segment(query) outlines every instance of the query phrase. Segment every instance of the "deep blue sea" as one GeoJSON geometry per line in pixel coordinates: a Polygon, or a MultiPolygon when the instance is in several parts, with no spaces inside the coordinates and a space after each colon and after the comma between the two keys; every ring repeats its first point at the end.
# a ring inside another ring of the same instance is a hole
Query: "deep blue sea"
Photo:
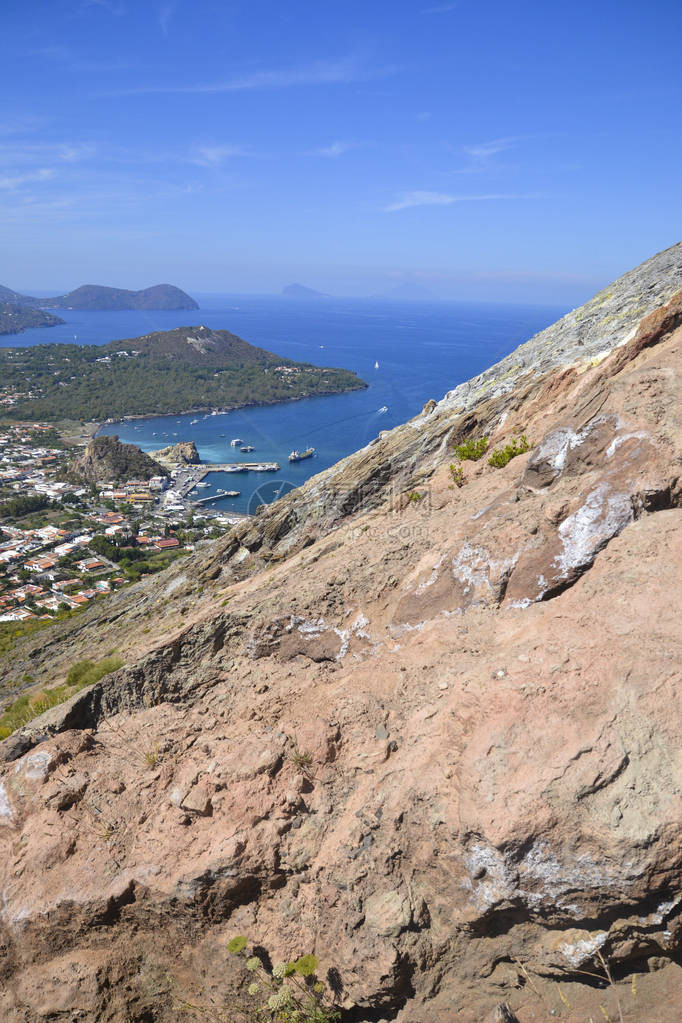
{"type": "Polygon", "coordinates": [[[253,510],[254,502],[268,501],[368,443],[377,434],[414,416],[430,398],[439,399],[450,389],[493,364],[569,310],[559,307],[451,302],[402,302],[383,300],[331,299],[302,301],[273,297],[197,294],[200,310],[169,312],[91,312],[59,311],[65,326],[33,329],[15,337],[2,337],[2,345],[16,347],[55,342],[98,344],[186,325],[230,330],[251,343],[296,360],[352,369],[370,385],[365,391],[231,412],[221,416],[170,416],[104,426],[103,430],[148,451],[184,440],[194,440],[203,461],[274,460],[282,465],[279,474],[210,474],[211,487],[202,489],[202,498],[222,489],[240,489],[240,498],[217,500],[212,507],[243,512],[253,510]],[[294,464],[288,462],[289,451],[311,446],[317,451],[313,458],[294,464]],[[256,448],[252,455],[237,454],[228,444],[235,436],[256,448]]]}

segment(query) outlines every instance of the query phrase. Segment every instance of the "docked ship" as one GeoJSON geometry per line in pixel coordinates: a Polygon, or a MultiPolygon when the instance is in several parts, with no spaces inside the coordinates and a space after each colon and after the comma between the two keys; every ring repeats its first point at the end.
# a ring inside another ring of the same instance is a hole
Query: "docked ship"
{"type": "Polygon", "coordinates": [[[235,490],[229,490],[225,492],[225,497],[235,498],[240,496],[240,492],[235,490]]]}
{"type": "Polygon", "coordinates": [[[289,462],[297,462],[309,458],[313,456],[315,452],[314,448],[310,447],[304,451],[293,450],[288,457],[289,462]]]}

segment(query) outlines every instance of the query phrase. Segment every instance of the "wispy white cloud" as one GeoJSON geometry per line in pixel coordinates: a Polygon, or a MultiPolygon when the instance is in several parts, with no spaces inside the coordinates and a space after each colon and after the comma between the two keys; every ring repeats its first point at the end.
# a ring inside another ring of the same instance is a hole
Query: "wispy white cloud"
{"type": "Polygon", "coordinates": [[[215,145],[197,145],[192,151],[189,158],[191,162],[199,166],[210,167],[218,167],[231,158],[250,155],[249,150],[242,146],[225,144],[215,145]]]}
{"type": "Polygon", "coordinates": [[[451,194],[425,190],[415,190],[404,194],[385,208],[385,212],[392,212],[414,207],[429,206],[448,206],[459,203],[485,201],[519,200],[540,198],[539,194],[524,194],[494,193],[474,195],[451,194]]]}
{"type": "Polygon", "coordinates": [[[55,161],[72,164],[82,162],[95,156],[97,152],[97,147],[94,143],[74,142],[52,143],[42,143],[23,140],[0,142],[0,161],[5,167],[22,168],[34,166],[46,162],[55,161]]]}
{"type": "Polygon", "coordinates": [[[396,66],[379,67],[362,65],[352,57],[336,61],[320,61],[307,66],[296,68],[261,70],[215,82],[182,84],[177,82],[160,85],[143,85],[112,91],[107,95],[115,96],[148,94],[202,94],[223,93],[331,84],[352,84],[395,74],[399,70],[396,66]]]}
{"type": "Polygon", "coordinates": [[[39,170],[11,176],[0,177],[0,189],[13,191],[29,184],[46,181],[54,177],[55,173],[54,169],[48,168],[40,168],[39,170]]]}
{"type": "Polygon", "coordinates": [[[163,34],[167,36],[169,26],[179,4],[179,0],[168,0],[168,2],[163,3],[158,12],[158,19],[160,28],[163,34]]]}
{"type": "Polygon", "coordinates": [[[488,160],[499,153],[510,149],[516,146],[520,140],[519,136],[513,137],[504,137],[472,145],[467,145],[463,146],[464,152],[474,160],[483,162],[488,160]]]}
{"type": "Polygon", "coordinates": [[[425,190],[416,190],[404,194],[401,198],[396,200],[385,208],[385,212],[391,212],[417,206],[444,205],[449,205],[456,201],[456,197],[443,193],[425,190]]]}
{"type": "Polygon", "coordinates": [[[78,163],[90,159],[96,155],[97,149],[96,145],[91,143],[64,143],[56,146],[56,158],[66,163],[78,163]]]}
{"type": "Polygon", "coordinates": [[[330,158],[337,158],[349,151],[357,147],[357,143],[339,141],[335,141],[327,146],[312,150],[310,155],[317,155],[330,158]]]}

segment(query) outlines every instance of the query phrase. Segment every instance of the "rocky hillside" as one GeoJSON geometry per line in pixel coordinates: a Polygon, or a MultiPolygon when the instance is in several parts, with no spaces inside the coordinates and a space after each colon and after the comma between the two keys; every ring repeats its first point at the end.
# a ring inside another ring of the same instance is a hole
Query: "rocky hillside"
{"type": "Polygon", "coordinates": [[[179,465],[200,464],[200,457],[194,441],[184,441],[163,448],[149,453],[151,457],[168,468],[173,468],[179,465]]]}
{"type": "Polygon", "coordinates": [[[126,666],[41,717],[0,745],[0,872],[3,957],[3,1020],[167,1021],[212,1018],[185,1006],[208,1006],[213,1014],[251,996],[226,941],[241,933],[282,961],[314,950],[346,1023],[562,1019],[668,1023],[682,999],[682,791],[679,604],[682,435],[682,245],[635,270],[485,375],[459,389],[172,569],[13,649],[7,681],[31,673],[43,688],[62,681],[73,660],[116,653],[126,666]]]}
{"type": "Polygon", "coordinates": [[[166,468],[135,445],[120,442],[116,435],[100,435],[91,440],[81,455],[74,459],[69,468],[69,477],[92,484],[101,481],[124,482],[128,480],[148,480],[155,476],[167,476],[168,472],[166,468]]]}

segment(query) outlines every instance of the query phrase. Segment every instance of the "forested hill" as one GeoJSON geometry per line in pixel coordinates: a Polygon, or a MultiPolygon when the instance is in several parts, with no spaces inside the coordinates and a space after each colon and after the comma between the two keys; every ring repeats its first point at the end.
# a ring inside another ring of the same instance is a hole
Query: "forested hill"
{"type": "Polygon", "coordinates": [[[0,294],[0,335],[4,335],[21,333],[26,329],[34,327],[46,327],[65,323],[61,318],[50,313],[11,301],[3,301],[0,294]]]}
{"type": "Polygon", "coordinates": [[[27,296],[23,296],[20,294],[5,286],[0,285],[0,302],[6,303],[5,302],[25,304],[32,304],[37,301],[37,300],[27,296]]]}
{"type": "Polygon", "coordinates": [[[111,342],[106,348],[108,353],[135,350],[149,356],[184,362],[199,366],[222,366],[227,361],[246,364],[255,363],[266,365],[273,361],[277,364],[283,363],[281,357],[262,348],[253,345],[227,330],[214,330],[203,326],[177,327],[171,330],[155,332],[135,338],[111,342]]]}
{"type": "Polygon", "coordinates": [[[17,349],[0,349],[0,399],[5,407],[5,415],[20,419],[30,418],[46,420],[79,419],[99,421],[131,415],[176,414],[181,412],[233,408],[361,389],[367,385],[351,371],[293,362],[250,344],[227,331],[217,331],[202,327],[185,327],[100,346],[81,346],[56,344],[17,349]]]}

